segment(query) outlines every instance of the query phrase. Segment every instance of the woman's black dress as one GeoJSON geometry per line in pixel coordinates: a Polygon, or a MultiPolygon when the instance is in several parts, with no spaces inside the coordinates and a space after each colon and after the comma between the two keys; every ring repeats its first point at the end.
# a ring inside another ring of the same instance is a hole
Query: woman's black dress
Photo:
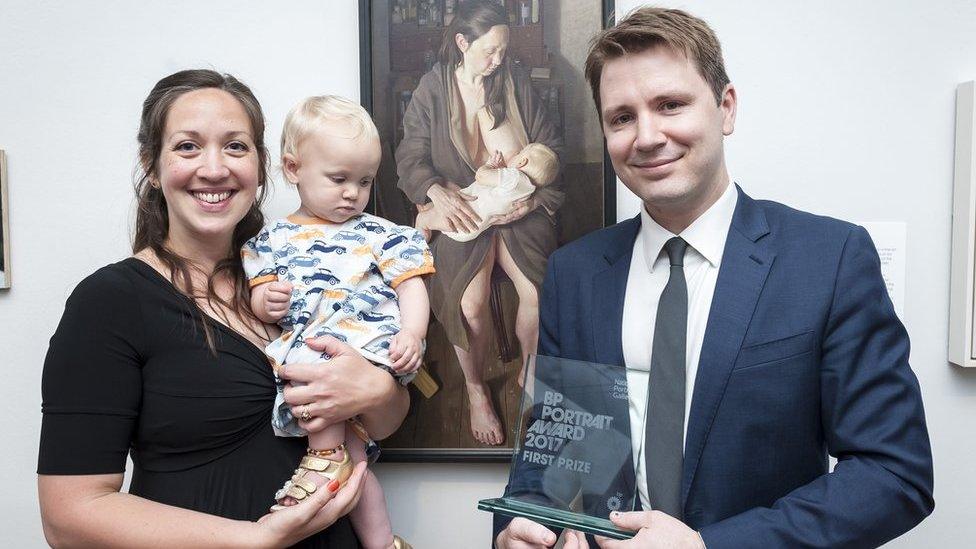
{"type": "MultiPolygon", "coordinates": [[[[272,372],[262,350],[227,327],[213,322],[217,357],[212,356],[192,303],[149,265],[131,258],[101,269],[80,283],[67,301],[65,312],[48,350],[42,380],[43,415],[38,473],[52,475],[110,474],[124,472],[126,454],[131,451],[134,467],[129,493],[162,503],[234,519],[255,520],[267,513],[275,491],[290,477],[305,449],[305,439],[274,437],[270,421],[275,392],[272,372]]],[[[323,532],[304,541],[302,547],[360,547],[347,519],[343,518],[323,532]]]]}

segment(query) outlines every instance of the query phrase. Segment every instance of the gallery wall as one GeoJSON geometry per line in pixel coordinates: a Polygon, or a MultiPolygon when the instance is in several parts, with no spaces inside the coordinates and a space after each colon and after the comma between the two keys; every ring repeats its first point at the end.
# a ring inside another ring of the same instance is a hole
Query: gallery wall
{"type": "MultiPolygon", "coordinates": [[[[73,286],[93,270],[128,254],[136,131],[141,100],[159,77],[185,67],[211,67],[237,75],[252,86],[268,115],[268,144],[276,144],[286,109],[306,94],[329,92],[358,98],[358,10],[355,1],[292,1],[286,9],[270,2],[65,2],[0,0],[0,147],[8,152],[13,289],[0,292],[0,346],[8,379],[0,422],[6,442],[0,469],[0,546],[44,547],[37,507],[35,471],[40,415],[40,371],[48,341],[73,286]]],[[[964,371],[946,363],[954,96],[955,84],[976,77],[976,5],[966,0],[933,0],[923,9],[911,1],[828,3],[793,1],[712,2],[697,0],[679,4],[712,22],[724,45],[728,70],[739,91],[740,107],[735,134],[726,141],[731,173],[750,195],[783,201],[802,209],[857,221],[897,221],[908,225],[905,321],[913,340],[912,364],[921,382],[936,461],[936,511],[932,517],[892,547],[963,546],[976,538],[970,510],[976,506],[976,441],[970,419],[976,416],[976,371],[964,371]]],[[[420,547],[479,547],[489,539],[490,516],[475,510],[476,499],[499,494],[505,482],[505,466],[469,464],[386,465],[375,468],[387,489],[395,529],[420,547]]],[[[297,199],[278,180],[268,214],[286,214],[297,199]]],[[[619,188],[619,217],[635,214],[637,203],[619,188]]],[[[618,2],[618,12],[627,11],[635,2],[618,2]]]]}

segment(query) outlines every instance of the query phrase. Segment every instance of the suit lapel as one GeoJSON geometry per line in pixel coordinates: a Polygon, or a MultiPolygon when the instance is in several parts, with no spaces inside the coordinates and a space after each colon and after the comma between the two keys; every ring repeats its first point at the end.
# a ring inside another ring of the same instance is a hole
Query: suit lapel
{"type": "MultiPolygon", "coordinates": [[[[594,355],[586,359],[599,363],[621,367],[621,379],[626,383],[622,345],[622,320],[624,303],[634,244],[641,225],[640,214],[634,218],[621,222],[615,228],[618,232],[603,251],[606,266],[594,274],[590,281],[590,316],[594,355]]],[[[618,473],[604,489],[606,493],[592,502],[591,513],[605,513],[610,502],[616,498],[625,498],[625,494],[632,493],[635,482],[632,454],[628,450],[618,473]]],[[[627,400],[613,399],[606,403],[606,411],[615,418],[614,429],[626,439],[630,438],[629,410],[627,400]]],[[[625,511],[630,508],[621,508],[625,511]]]]}
{"type": "Polygon", "coordinates": [[[682,502],[686,502],[708,433],[727,385],[728,379],[746,333],[775,255],[768,247],[769,240],[760,241],[769,231],[762,209],[737,186],[739,196],[723,254],[709,314],[699,362],[687,428],[683,471],[682,502]]]}
{"type": "Polygon", "coordinates": [[[624,366],[621,335],[623,308],[634,242],[641,224],[639,214],[635,218],[619,223],[620,233],[604,252],[604,258],[608,264],[605,269],[595,273],[591,280],[592,310],[591,318],[595,355],[591,360],[604,364],[624,366]]]}

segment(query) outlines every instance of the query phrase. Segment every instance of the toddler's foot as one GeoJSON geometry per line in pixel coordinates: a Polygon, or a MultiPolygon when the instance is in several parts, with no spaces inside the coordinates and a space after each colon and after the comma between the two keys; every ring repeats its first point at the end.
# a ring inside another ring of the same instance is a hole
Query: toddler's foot
{"type": "Polygon", "coordinates": [[[483,444],[492,445],[500,445],[504,440],[501,424],[495,412],[487,386],[483,383],[478,384],[467,384],[467,391],[469,399],[471,427],[473,437],[483,444]]]}
{"type": "Polygon", "coordinates": [[[327,450],[314,450],[310,448],[292,477],[275,496],[280,506],[271,507],[288,507],[296,504],[324,486],[328,489],[335,491],[344,484],[351,474],[354,466],[344,444],[333,449],[327,450]]]}

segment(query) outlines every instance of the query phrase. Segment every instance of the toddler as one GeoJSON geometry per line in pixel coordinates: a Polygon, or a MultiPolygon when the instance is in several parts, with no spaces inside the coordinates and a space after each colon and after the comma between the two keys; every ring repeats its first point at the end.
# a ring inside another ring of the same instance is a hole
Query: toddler
{"type": "MultiPolygon", "coordinates": [[[[422,276],[434,272],[432,257],[420,232],[363,212],[380,162],[381,150],[377,131],[367,112],[356,103],[333,95],[307,98],[288,114],[282,134],[282,169],[287,180],[296,186],[302,203],[294,214],[269,224],[242,248],[243,262],[251,287],[251,307],[260,320],[278,323],[284,332],[264,349],[273,366],[290,363],[324,363],[328,358],[304,345],[306,339],[328,335],[350,344],[372,363],[389,371],[400,383],[408,384],[421,364],[430,306],[422,276]]],[[[275,496],[281,506],[294,505],[330,481],[346,482],[355,462],[365,458],[364,446],[355,437],[365,433],[357,422],[340,422],[306,434],[293,415],[306,422],[313,417],[305,406],[290,407],[283,399],[281,380],[271,422],[278,436],[308,436],[308,450],[295,474],[275,496]]],[[[363,547],[410,547],[392,533],[382,491],[376,478],[368,471],[359,504],[349,515],[363,547]]]]}

